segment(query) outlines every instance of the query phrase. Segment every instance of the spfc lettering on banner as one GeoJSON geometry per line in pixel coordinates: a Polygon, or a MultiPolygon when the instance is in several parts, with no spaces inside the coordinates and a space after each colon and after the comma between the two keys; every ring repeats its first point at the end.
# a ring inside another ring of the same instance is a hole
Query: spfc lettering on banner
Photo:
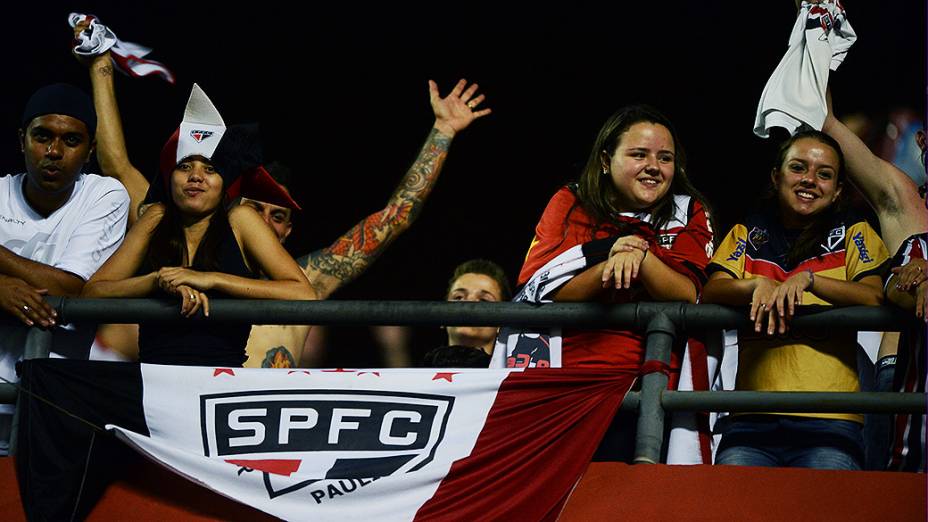
{"type": "Polygon", "coordinates": [[[370,391],[300,390],[226,393],[201,396],[201,420],[204,454],[265,472],[265,483],[272,498],[324,479],[367,479],[414,471],[430,463],[444,435],[454,401],[453,396],[370,391]],[[281,473],[270,470],[271,474],[291,476],[297,480],[274,486],[266,468],[268,462],[287,463],[287,472],[281,473]]]}

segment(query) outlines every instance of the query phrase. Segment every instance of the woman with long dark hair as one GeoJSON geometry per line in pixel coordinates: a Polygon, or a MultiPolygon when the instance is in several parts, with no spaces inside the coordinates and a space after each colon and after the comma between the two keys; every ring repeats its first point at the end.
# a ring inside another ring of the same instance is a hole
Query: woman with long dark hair
{"type": "MultiPolygon", "coordinates": [[[[800,305],[879,305],[882,300],[880,272],[889,254],[876,232],[864,220],[852,219],[842,211],[840,198],[844,185],[844,157],[837,141],[818,131],[806,131],[795,134],[781,146],[771,176],[772,192],[762,210],[733,227],[720,246],[709,267],[711,275],[702,295],[702,302],[740,306],[749,305],[751,320],[755,322],[754,332],[739,332],[738,390],[773,391],[858,391],[856,331],[830,331],[789,333],[789,322],[800,305]]],[[[801,414],[735,414],[724,431],[715,463],[741,465],[861,469],[863,415],[815,413],[801,414]]]]}
{"type": "MultiPolygon", "coordinates": [[[[216,296],[243,298],[289,299],[314,299],[315,295],[304,274],[253,208],[237,205],[227,212],[226,205],[230,190],[241,176],[267,176],[260,166],[260,149],[255,126],[226,126],[204,93],[194,85],[184,121],[162,150],[160,182],[153,182],[146,200],[153,203],[129,231],[122,246],[87,283],[82,295],[86,297],[137,297],[167,295],[181,298],[181,314],[189,318],[200,311],[209,316],[209,300],[216,296]]],[[[245,360],[245,347],[251,324],[154,325],[142,322],[139,331],[140,362],[171,364],[241,366],[245,360]]]]}
{"type": "MultiPolygon", "coordinates": [[[[684,152],[670,120],[651,107],[637,105],[623,108],[611,116],[601,128],[578,182],[563,187],[552,197],[537,226],[535,236],[519,276],[519,285],[524,288],[516,300],[592,301],[618,303],[640,301],[677,301],[694,302],[705,279],[704,269],[714,246],[706,203],[687,177],[684,152]]],[[[513,344],[507,355],[507,366],[593,366],[638,369],[642,364],[644,351],[642,334],[627,330],[564,331],[558,348],[556,339],[548,350],[534,350],[531,356],[513,344]],[[540,353],[548,354],[547,361],[536,357],[540,353]]],[[[674,366],[679,362],[680,350],[674,356],[674,366]]]]}

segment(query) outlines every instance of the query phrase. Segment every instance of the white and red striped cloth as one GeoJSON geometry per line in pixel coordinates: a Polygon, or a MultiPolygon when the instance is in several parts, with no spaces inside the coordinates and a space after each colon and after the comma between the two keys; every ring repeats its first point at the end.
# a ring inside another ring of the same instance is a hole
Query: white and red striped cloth
{"type": "Polygon", "coordinates": [[[95,16],[78,13],[71,13],[68,18],[69,24],[73,28],[82,22],[88,21],[90,25],[75,38],[73,50],[76,54],[83,56],[97,56],[109,50],[112,60],[118,69],[128,75],[135,77],[140,77],[154,74],[174,85],[175,81],[174,74],[162,63],[144,58],[153,50],[149,48],[132,42],[121,41],[111,29],[101,23],[95,16]]]}
{"type": "Polygon", "coordinates": [[[633,371],[610,369],[575,369],[489,370],[485,369],[327,370],[190,367],[64,360],[29,360],[23,366],[23,385],[27,390],[19,431],[23,437],[18,456],[23,502],[31,518],[54,520],[74,514],[85,493],[81,485],[88,470],[116,463],[88,458],[88,448],[104,442],[88,424],[104,425],[126,443],[167,468],[225,496],[286,520],[555,520],[587,466],[615,412],[635,378],[633,371]],[[44,493],[57,491],[53,502],[44,493]]]}
{"type": "MultiPolygon", "coordinates": [[[[926,472],[926,436],[928,436],[928,417],[923,414],[894,414],[891,429],[891,446],[887,469],[897,471],[926,472]]],[[[905,329],[900,334],[894,383],[894,390],[898,392],[921,393],[928,393],[928,369],[926,369],[926,329],[924,324],[918,324],[905,329]]],[[[917,259],[928,260],[928,232],[912,235],[902,244],[891,262],[891,267],[902,267],[917,259]]],[[[896,275],[887,278],[886,288],[896,283],[896,275]]]]}
{"type": "Polygon", "coordinates": [[[857,38],[846,17],[845,10],[839,0],[826,0],[816,4],[803,1],[790,36],[788,49],[766,84],[758,104],[754,126],[754,132],[758,137],[767,138],[772,127],[784,128],[793,134],[805,125],[820,131],[827,115],[826,90],[830,71],[837,70],[857,38]]]}

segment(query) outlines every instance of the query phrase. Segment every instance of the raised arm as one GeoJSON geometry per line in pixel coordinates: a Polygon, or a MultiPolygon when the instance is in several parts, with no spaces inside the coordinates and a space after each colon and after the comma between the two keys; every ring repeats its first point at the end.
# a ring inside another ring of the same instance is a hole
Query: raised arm
{"type": "MultiPolygon", "coordinates": [[[[73,54],[77,60],[88,67],[98,121],[96,136],[97,146],[97,158],[103,175],[117,179],[126,189],[130,197],[129,222],[130,227],[141,217],[140,206],[149,188],[148,180],[129,161],[114,87],[114,68],[109,51],[90,58],[73,54]]],[[[74,29],[75,37],[86,28],[88,22],[81,22],[74,29]]]]}
{"type": "Polygon", "coordinates": [[[441,99],[436,82],[429,81],[430,100],[435,117],[435,123],[418,156],[383,209],[365,218],[328,247],[300,259],[301,265],[305,266],[305,273],[320,299],[326,298],[343,285],[353,280],[366,270],[400,234],[410,227],[418,216],[426,199],[435,185],[447,155],[450,144],[455,135],[466,128],[476,119],[490,114],[490,109],[476,110],[477,106],[484,100],[484,94],[477,95],[478,84],[468,86],[462,78],[447,97],[441,99]]]}
{"type": "Polygon", "coordinates": [[[139,170],[130,162],[125,144],[123,130],[114,88],[114,68],[108,52],[92,59],[89,68],[95,107],[98,119],[96,136],[97,146],[97,158],[103,175],[112,177],[121,182],[128,192],[130,197],[129,225],[132,226],[140,218],[139,208],[149,188],[149,183],[139,170]]]}
{"type": "Polygon", "coordinates": [[[831,97],[829,92],[829,111],[822,130],[831,136],[840,144],[846,160],[849,177],[861,191],[876,212],[881,223],[884,239],[891,250],[897,247],[903,239],[913,234],[928,230],[928,217],[914,181],[894,165],[876,156],[854,133],[835,117],[831,108],[831,97]]]}

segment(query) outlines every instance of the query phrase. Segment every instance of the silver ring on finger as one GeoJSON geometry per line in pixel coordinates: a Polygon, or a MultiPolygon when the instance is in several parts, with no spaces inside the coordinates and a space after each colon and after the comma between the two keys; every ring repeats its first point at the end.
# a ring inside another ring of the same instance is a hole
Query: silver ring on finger
{"type": "Polygon", "coordinates": [[[23,311],[28,313],[30,311],[30,307],[27,305],[23,305],[22,307],[23,311]]]}
{"type": "Polygon", "coordinates": [[[191,299],[195,301],[197,300],[197,296],[195,294],[191,293],[189,295],[191,299]]]}
{"type": "Polygon", "coordinates": [[[476,107],[476,103],[473,101],[469,101],[467,104],[468,108],[469,108],[472,110],[476,107]]]}

